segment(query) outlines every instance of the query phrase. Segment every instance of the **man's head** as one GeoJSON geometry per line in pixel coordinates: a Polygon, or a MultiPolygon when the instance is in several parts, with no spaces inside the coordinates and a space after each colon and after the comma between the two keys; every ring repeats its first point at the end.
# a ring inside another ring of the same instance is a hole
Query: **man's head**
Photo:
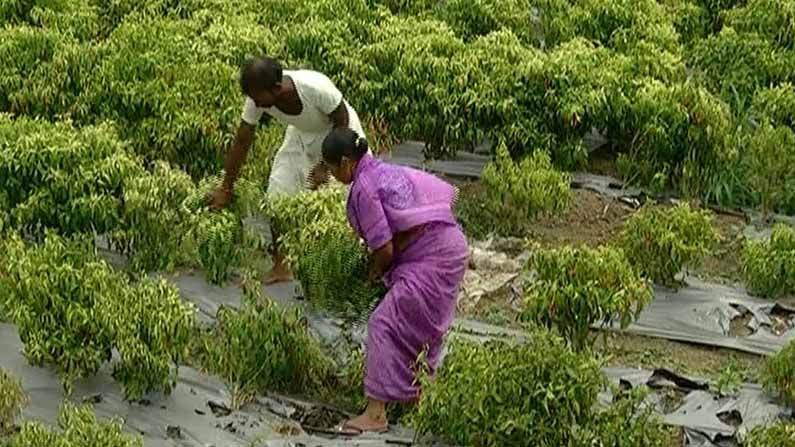
{"type": "Polygon", "coordinates": [[[248,60],[243,66],[241,70],[240,83],[243,92],[254,100],[258,107],[270,107],[274,105],[277,96],[281,88],[281,83],[283,75],[283,70],[281,64],[273,58],[266,57],[264,58],[256,58],[248,60]]]}

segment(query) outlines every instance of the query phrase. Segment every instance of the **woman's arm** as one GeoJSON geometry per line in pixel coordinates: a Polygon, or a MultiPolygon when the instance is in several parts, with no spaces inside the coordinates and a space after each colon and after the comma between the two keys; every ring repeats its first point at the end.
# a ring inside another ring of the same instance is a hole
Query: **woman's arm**
{"type": "Polygon", "coordinates": [[[385,272],[388,270],[392,263],[394,255],[394,249],[392,241],[388,241],[384,246],[372,253],[370,260],[369,277],[370,281],[374,282],[382,278],[385,272]]]}

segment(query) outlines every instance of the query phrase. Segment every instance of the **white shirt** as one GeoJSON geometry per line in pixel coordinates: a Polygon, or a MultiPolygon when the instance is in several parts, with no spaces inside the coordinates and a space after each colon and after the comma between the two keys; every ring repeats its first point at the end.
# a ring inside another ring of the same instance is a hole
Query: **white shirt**
{"type": "MultiPolygon", "coordinates": [[[[284,113],[275,106],[262,108],[257,107],[253,99],[247,96],[243,107],[242,120],[251,125],[257,125],[264,112],[281,122],[294,127],[302,133],[314,136],[326,136],[333,126],[328,116],[338,107],[343,98],[342,94],[328,77],[319,72],[308,70],[285,70],[284,75],[289,76],[292,80],[302,104],[302,112],[298,115],[289,115],[284,113]]],[[[352,108],[345,102],[350,116],[352,108]]]]}

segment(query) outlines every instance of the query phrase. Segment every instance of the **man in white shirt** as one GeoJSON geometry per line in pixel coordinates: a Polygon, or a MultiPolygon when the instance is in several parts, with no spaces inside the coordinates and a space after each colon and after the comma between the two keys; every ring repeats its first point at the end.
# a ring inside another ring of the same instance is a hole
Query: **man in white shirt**
{"type": "MultiPolygon", "coordinates": [[[[234,185],[249,150],[257,124],[275,118],[287,125],[285,137],[273,160],[267,194],[295,194],[308,188],[314,189],[328,180],[328,173],[323,166],[321,148],[323,140],[333,128],[349,128],[365,137],[358,115],[329,78],[318,72],[307,70],[284,70],[278,61],[267,57],[250,60],[242,67],[240,81],[242,90],[246,96],[241,119],[232,148],[227,155],[225,165],[226,174],[222,185],[211,195],[212,206],[216,209],[224,208],[232,199],[234,185]]],[[[286,267],[276,245],[277,235],[274,229],[274,268],[262,281],[268,284],[292,280],[292,274],[286,267]]]]}

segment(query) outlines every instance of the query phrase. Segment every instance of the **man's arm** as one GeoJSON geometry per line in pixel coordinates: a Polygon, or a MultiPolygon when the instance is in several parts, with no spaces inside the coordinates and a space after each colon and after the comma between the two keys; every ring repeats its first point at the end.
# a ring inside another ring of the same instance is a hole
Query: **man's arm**
{"type": "Polygon", "coordinates": [[[334,128],[347,128],[349,124],[349,117],[347,108],[343,99],[339,104],[335,110],[330,114],[328,115],[332,123],[334,128]]]}
{"type": "Polygon", "coordinates": [[[245,161],[253,139],[255,126],[249,124],[242,120],[237,131],[235,139],[233,144],[225,159],[225,176],[223,184],[224,188],[231,192],[238,177],[241,168],[245,161]]]}

